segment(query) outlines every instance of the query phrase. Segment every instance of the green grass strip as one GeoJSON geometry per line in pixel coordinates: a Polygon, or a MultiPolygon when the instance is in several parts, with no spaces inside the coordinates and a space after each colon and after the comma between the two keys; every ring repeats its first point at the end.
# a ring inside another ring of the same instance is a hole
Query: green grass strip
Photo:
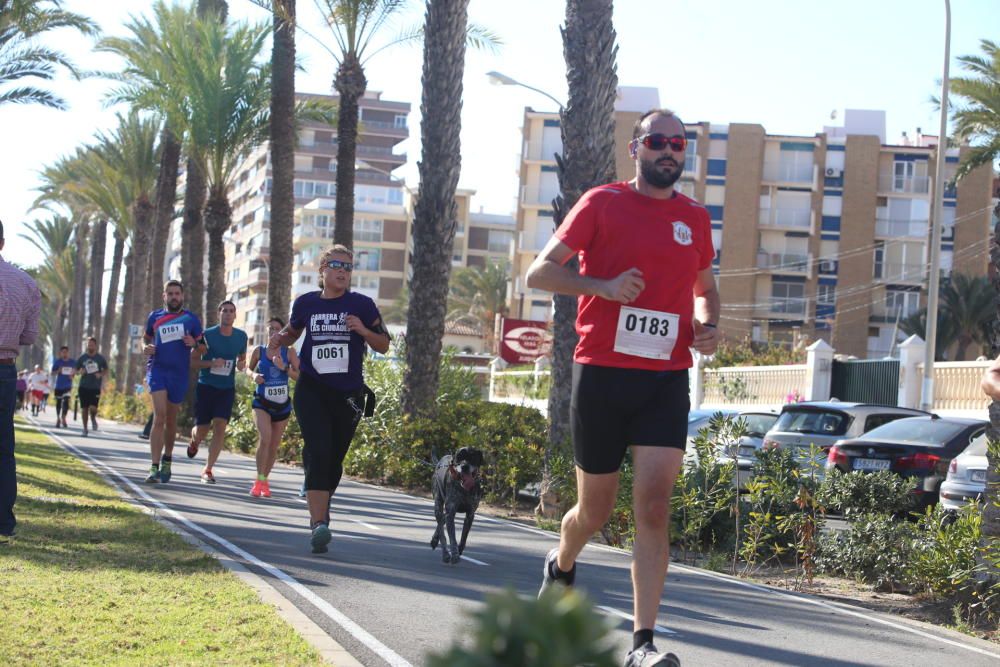
{"type": "Polygon", "coordinates": [[[312,665],[321,663],[318,655],[273,609],[213,559],[119,497],[113,488],[42,434],[18,427],[15,434],[19,485],[17,538],[0,541],[0,665],[312,665]]]}

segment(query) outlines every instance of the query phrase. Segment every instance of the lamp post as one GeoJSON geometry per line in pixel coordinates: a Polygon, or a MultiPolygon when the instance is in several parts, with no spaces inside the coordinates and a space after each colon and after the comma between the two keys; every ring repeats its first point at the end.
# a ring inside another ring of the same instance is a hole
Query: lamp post
{"type": "Polygon", "coordinates": [[[561,113],[564,108],[563,103],[554,96],[547,92],[538,88],[528,85],[496,71],[489,71],[487,76],[491,84],[496,85],[508,85],[519,86],[540,94],[552,100],[558,107],[561,113]]]}
{"type": "Polygon", "coordinates": [[[949,78],[950,43],[951,14],[950,9],[950,0],[945,0],[945,41],[938,141],[935,168],[930,244],[930,271],[928,283],[928,298],[926,332],[926,341],[921,398],[921,408],[926,411],[932,411],[934,404],[934,366],[936,343],[940,277],[939,273],[944,185],[943,180],[947,149],[947,125],[949,78]]]}

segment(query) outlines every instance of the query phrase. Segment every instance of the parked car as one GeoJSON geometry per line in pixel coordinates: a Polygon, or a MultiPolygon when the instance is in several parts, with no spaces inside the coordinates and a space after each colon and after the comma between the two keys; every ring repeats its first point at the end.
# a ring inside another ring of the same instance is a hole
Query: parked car
{"type": "Polygon", "coordinates": [[[926,411],[899,407],[833,400],[789,404],[784,406],[777,421],[764,437],[763,447],[796,448],[796,456],[803,461],[807,458],[810,447],[814,445],[822,450],[822,456],[815,461],[822,467],[828,449],[840,440],[856,438],[877,427],[902,418],[918,416],[930,416],[926,411]]]}
{"type": "Polygon", "coordinates": [[[915,480],[914,490],[923,506],[937,503],[939,489],[945,477],[951,461],[965,450],[973,440],[984,433],[988,423],[982,420],[961,418],[943,418],[935,415],[899,419],[871,430],[860,437],[841,441],[830,448],[826,465],[827,470],[837,469],[843,472],[859,471],[868,472],[887,470],[915,480]]]}
{"type": "Polygon", "coordinates": [[[975,438],[966,450],[951,460],[946,478],[940,487],[939,496],[941,505],[948,510],[957,510],[970,501],[979,500],[985,492],[988,465],[987,456],[987,438],[985,433],[975,438]]]}
{"type": "Polygon", "coordinates": [[[689,411],[688,420],[686,446],[684,457],[685,463],[693,462],[697,462],[698,458],[693,442],[700,430],[707,427],[710,421],[713,416],[720,413],[725,416],[734,417],[738,414],[736,411],[728,409],[698,409],[689,411]]]}

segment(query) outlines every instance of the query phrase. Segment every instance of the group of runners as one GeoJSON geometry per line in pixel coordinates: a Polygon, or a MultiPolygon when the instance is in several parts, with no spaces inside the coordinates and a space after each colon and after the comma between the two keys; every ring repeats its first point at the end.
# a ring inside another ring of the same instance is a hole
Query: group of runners
{"type": "Polygon", "coordinates": [[[23,370],[19,372],[16,387],[16,397],[18,409],[26,411],[30,409],[33,417],[46,412],[49,396],[54,393],[56,422],[56,428],[68,428],[67,416],[70,408],[75,378],[79,377],[77,388],[78,407],[82,414],[82,435],[87,436],[90,430],[98,430],[97,415],[103,381],[108,369],[107,361],[98,351],[98,341],[92,337],[87,340],[85,352],[75,359],[71,358],[69,346],[61,347],[51,366],[51,370],[47,372],[39,365],[35,365],[32,371],[23,370]]]}

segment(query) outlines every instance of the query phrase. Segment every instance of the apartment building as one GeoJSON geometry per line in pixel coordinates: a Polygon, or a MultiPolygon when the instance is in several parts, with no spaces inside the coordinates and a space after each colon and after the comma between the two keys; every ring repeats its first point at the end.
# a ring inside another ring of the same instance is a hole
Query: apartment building
{"type": "MultiPolygon", "coordinates": [[[[723,305],[721,326],[730,338],[791,342],[796,336],[827,339],[839,353],[876,358],[890,353],[901,336],[899,321],[920,309],[927,280],[929,225],[937,139],[919,133],[893,144],[886,143],[884,111],[846,110],[844,127],[827,127],[813,136],[768,135],[760,124],[687,124],[689,142],[684,173],[676,188],[703,203],[710,213],[717,256],[715,264],[723,305]]],[[[558,191],[554,162],[540,159],[560,149],[558,116],[527,111],[525,115],[518,222],[521,239],[514,305],[523,318],[550,319],[549,296],[522,289],[524,272],[552,233],[550,201],[558,191]]],[[[980,276],[987,273],[992,170],[987,166],[967,177],[956,187],[950,186],[964,147],[946,151],[941,269],[980,276]]],[[[617,113],[616,143],[624,146],[632,126],[627,114],[617,113]]],[[[630,178],[634,169],[618,155],[619,178],[630,178]]]]}

